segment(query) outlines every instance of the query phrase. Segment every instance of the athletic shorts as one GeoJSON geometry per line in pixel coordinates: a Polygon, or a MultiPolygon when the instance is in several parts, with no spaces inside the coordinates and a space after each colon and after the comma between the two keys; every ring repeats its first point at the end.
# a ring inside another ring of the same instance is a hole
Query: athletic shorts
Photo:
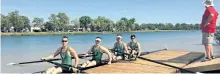
{"type": "MultiPolygon", "coordinates": [[[[68,69],[64,67],[61,67],[62,70],[62,73],[75,73],[70,69],[68,69]]],[[[61,66],[55,66],[55,68],[57,68],[61,66]]]]}
{"type": "Polygon", "coordinates": [[[203,31],[202,36],[202,44],[206,45],[211,44],[213,43],[214,37],[214,33],[204,33],[203,31]]]}

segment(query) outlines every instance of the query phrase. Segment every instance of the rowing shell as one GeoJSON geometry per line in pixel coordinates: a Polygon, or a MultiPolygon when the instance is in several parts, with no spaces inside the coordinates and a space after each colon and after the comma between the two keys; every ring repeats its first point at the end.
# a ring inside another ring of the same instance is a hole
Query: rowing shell
{"type": "MultiPolygon", "coordinates": [[[[77,68],[81,71],[77,71],[81,73],[87,73],[83,71],[85,70],[97,67],[105,65],[108,63],[108,59],[104,59],[106,60],[102,60],[102,64],[94,66],[83,68],[77,68]]],[[[158,50],[149,52],[141,52],[141,56],[144,55],[150,54],[156,52],[164,50],[168,50],[166,49],[162,49],[158,50]]],[[[40,71],[38,72],[33,72],[36,73],[44,73],[46,71],[40,71]]],[[[112,63],[116,63],[118,61],[112,61],[112,63]]],[[[58,64],[57,62],[56,64],[58,64]]],[[[54,63],[54,62],[53,61],[53,63],[54,63]]]]}

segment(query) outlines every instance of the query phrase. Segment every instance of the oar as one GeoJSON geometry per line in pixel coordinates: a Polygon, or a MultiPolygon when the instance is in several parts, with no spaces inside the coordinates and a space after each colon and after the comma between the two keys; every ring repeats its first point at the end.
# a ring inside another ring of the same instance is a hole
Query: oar
{"type": "MultiPolygon", "coordinates": [[[[147,61],[153,62],[159,64],[163,65],[174,68],[179,69],[186,72],[193,73],[197,73],[186,69],[185,69],[175,66],[164,63],[157,61],[146,58],[139,56],[137,58],[147,61]]],[[[126,55],[130,55],[130,54],[122,52],[116,51],[115,52],[121,53],[126,55]]]]}
{"type": "MultiPolygon", "coordinates": [[[[5,65],[18,65],[25,64],[38,63],[48,61],[57,61],[62,59],[60,58],[58,58],[56,59],[43,60],[35,61],[26,62],[14,63],[9,63],[5,65]]],[[[87,56],[83,56],[86,54],[79,54],[78,56],[79,58],[90,57],[92,55],[87,56]]],[[[71,58],[74,59],[74,57],[71,58]]]]}
{"type": "Polygon", "coordinates": [[[48,61],[53,61],[62,60],[60,58],[56,59],[45,60],[33,61],[27,62],[15,63],[9,63],[5,65],[16,65],[27,64],[36,63],[48,61]]]}

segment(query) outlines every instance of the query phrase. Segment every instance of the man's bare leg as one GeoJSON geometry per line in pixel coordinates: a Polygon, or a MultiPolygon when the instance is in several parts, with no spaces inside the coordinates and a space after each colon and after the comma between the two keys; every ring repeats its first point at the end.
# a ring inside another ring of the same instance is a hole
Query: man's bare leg
{"type": "Polygon", "coordinates": [[[86,67],[95,66],[96,65],[96,61],[92,60],[94,61],[90,61],[90,63],[88,63],[86,67]]]}
{"type": "Polygon", "coordinates": [[[84,63],[83,64],[81,67],[84,68],[91,62],[89,61],[88,61],[84,63]]]}
{"type": "Polygon", "coordinates": [[[213,48],[212,44],[211,46],[210,44],[210,56],[213,60],[214,59],[213,48]]]}
{"type": "Polygon", "coordinates": [[[205,46],[206,56],[208,58],[210,58],[210,52],[209,45],[203,45],[205,46]]]}
{"type": "Polygon", "coordinates": [[[50,74],[57,68],[53,67],[51,68],[50,68],[46,70],[46,74],[50,74]]]}

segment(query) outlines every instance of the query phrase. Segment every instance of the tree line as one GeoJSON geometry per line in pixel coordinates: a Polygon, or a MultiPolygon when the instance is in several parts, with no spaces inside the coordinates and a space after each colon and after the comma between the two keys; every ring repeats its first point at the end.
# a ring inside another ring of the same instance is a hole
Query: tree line
{"type": "Polygon", "coordinates": [[[120,32],[129,31],[136,31],[155,30],[199,30],[200,28],[200,24],[194,24],[178,23],[174,24],[170,23],[145,23],[139,24],[137,23],[135,18],[129,18],[123,17],[119,19],[121,20],[116,21],[112,21],[112,20],[103,16],[99,16],[96,18],[92,18],[89,16],[82,16],[79,18],[71,20],[65,13],[61,12],[60,12],[57,14],[51,14],[49,18],[48,16],[48,21],[44,21],[44,19],[42,18],[36,17],[32,20],[34,21],[30,21],[28,17],[19,14],[19,11],[15,10],[16,11],[10,12],[9,11],[8,15],[5,15],[1,14],[1,30],[3,30],[7,32],[10,32],[10,29],[14,29],[12,30],[16,32],[21,32],[25,29],[30,30],[30,28],[31,26],[36,27],[40,27],[42,31],[50,31],[54,32],[61,31],[73,30],[78,31],[81,29],[83,31],[88,31],[99,32],[104,31],[115,32],[122,31],[120,32]]]}

